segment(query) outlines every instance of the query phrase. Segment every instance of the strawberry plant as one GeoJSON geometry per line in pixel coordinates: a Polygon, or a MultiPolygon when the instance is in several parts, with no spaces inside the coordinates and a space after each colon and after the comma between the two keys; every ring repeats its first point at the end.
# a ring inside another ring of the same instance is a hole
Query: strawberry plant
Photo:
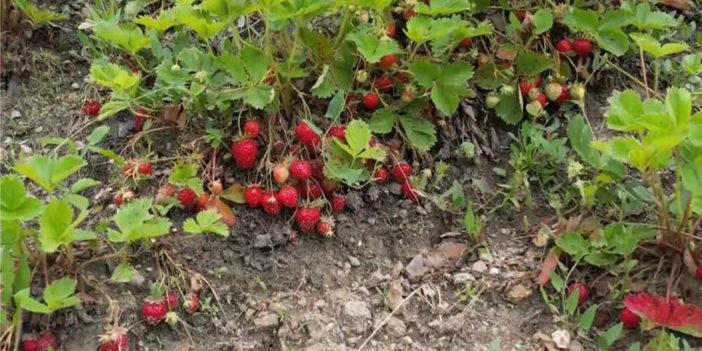
{"type": "Polygon", "coordinates": [[[39,8],[34,4],[28,0],[12,0],[15,6],[16,6],[28,17],[32,24],[36,27],[46,24],[51,24],[54,22],[64,21],[68,19],[68,15],[64,14],[60,14],[52,11],[47,10],[43,10],[39,8]]]}

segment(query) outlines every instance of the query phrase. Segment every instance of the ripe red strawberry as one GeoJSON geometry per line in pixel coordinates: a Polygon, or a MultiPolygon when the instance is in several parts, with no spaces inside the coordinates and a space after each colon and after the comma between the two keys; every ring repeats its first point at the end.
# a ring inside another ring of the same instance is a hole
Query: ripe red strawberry
{"type": "Polygon", "coordinates": [[[321,197],[323,193],[323,191],[319,183],[313,180],[309,180],[307,181],[303,181],[298,184],[298,188],[300,197],[308,200],[312,200],[317,199],[321,197]]]}
{"type": "Polygon", "coordinates": [[[337,212],[342,212],[345,208],[346,204],[346,200],[344,196],[340,195],[332,195],[330,201],[332,211],[337,212]]]}
{"type": "Polygon", "coordinates": [[[345,143],[346,141],[346,137],[345,133],[346,129],[344,126],[336,125],[335,125],[330,128],[328,134],[335,138],[336,138],[345,143]]]}
{"type": "Polygon", "coordinates": [[[334,235],[334,232],[333,232],[335,224],[334,220],[330,217],[321,217],[319,221],[316,226],[316,229],[319,234],[324,236],[326,237],[330,237],[334,235]]]}
{"type": "Polygon", "coordinates": [[[524,21],[525,15],[525,11],[521,10],[517,10],[516,12],[515,10],[515,15],[520,22],[524,21]]]}
{"type": "Polygon", "coordinates": [[[468,37],[462,40],[459,45],[460,47],[467,48],[471,46],[472,44],[472,39],[468,37]]]}
{"type": "Polygon", "coordinates": [[[319,136],[315,135],[310,141],[304,144],[305,148],[309,154],[313,155],[317,155],[318,150],[321,144],[321,139],[319,136]]]}
{"type": "Polygon", "coordinates": [[[312,171],[312,175],[316,180],[320,182],[324,181],[325,178],[323,168],[324,170],[324,165],[323,160],[319,159],[315,159],[315,160],[310,161],[310,163],[312,171]]]}
{"type": "Polygon", "coordinates": [[[572,50],[579,56],[586,56],[590,54],[592,52],[593,46],[591,41],[587,39],[583,38],[577,38],[572,44],[572,50]]]}
{"type": "Polygon", "coordinates": [[[259,122],[255,120],[250,120],[245,122],[243,129],[245,135],[251,138],[256,138],[259,136],[261,128],[259,122]]]}
{"type": "Polygon", "coordinates": [[[185,311],[192,314],[193,313],[197,312],[200,306],[200,299],[197,294],[191,293],[187,294],[184,299],[183,307],[185,311]]]}
{"type": "Polygon", "coordinates": [[[389,24],[387,30],[387,36],[393,38],[394,38],[396,30],[396,28],[394,24],[389,24]]]}
{"type": "Polygon", "coordinates": [[[22,337],[21,344],[23,351],[39,351],[58,350],[58,344],[55,337],[49,332],[46,332],[41,335],[26,335],[22,337]]]}
{"type": "Polygon", "coordinates": [[[382,167],[377,169],[374,173],[374,178],[376,182],[380,184],[384,184],[387,180],[388,176],[388,170],[384,167],[382,167]]]}
{"type": "Polygon", "coordinates": [[[641,317],[636,314],[627,308],[625,307],[622,311],[620,315],[620,319],[625,329],[634,329],[638,327],[641,322],[641,317]]]}
{"type": "Polygon", "coordinates": [[[297,209],[294,218],[301,232],[306,233],[313,231],[320,218],[320,212],[318,208],[308,207],[302,207],[297,209]]]}
{"type": "Polygon", "coordinates": [[[137,108],[136,110],[133,118],[135,130],[140,133],[143,129],[143,126],[146,120],[149,116],[148,112],[142,108],[137,108]]]}
{"type": "Polygon", "coordinates": [[[546,106],[547,102],[547,98],[545,94],[541,93],[537,96],[537,99],[535,100],[538,100],[542,108],[543,108],[546,106]]]}
{"type": "Polygon", "coordinates": [[[143,175],[151,175],[153,172],[153,167],[151,163],[147,162],[139,164],[137,172],[143,175]]]}
{"type": "Polygon", "coordinates": [[[171,292],[167,292],[165,295],[165,301],[169,310],[174,310],[178,305],[178,297],[177,293],[171,292]]]}
{"type": "Polygon", "coordinates": [[[588,289],[586,285],[582,283],[576,282],[578,283],[572,283],[568,288],[568,293],[569,297],[577,288],[578,292],[578,302],[579,304],[583,304],[587,300],[588,296],[588,289]]]}
{"type": "Polygon", "coordinates": [[[120,327],[116,327],[109,332],[100,336],[99,340],[100,346],[100,351],[129,351],[129,338],[127,334],[127,329],[120,327]]]}
{"type": "Polygon", "coordinates": [[[377,94],[373,93],[367,93],[363,98],[363,104],[366,109],[370,110],[374,110],[378,107],[379,103],[379,98],[377,94]]]}
{"type": "Polygon", "coordinates": [[[329,195],[333,193],[337,190],[338,186],[338,184],[334,181],[330,179],[324,179],[321,184],[322,189],[325,194],[329,195]]]}
{"type": "Polygon", "coordinates": [[[540,75],[536,75],[534,82],[534,85],[536,88],[540,88],[542,86],[543,80],[542,76],[540,75]]]}
{"type": "Polygon", "coordinates": [[[35,335],[24,335],[22,338],[21,342],[22,350],[25,351],[38,351],[39,349],[38,341],[39,337],[35,335]]]}
{"type": "Polygon", "coordinates": [[[276,195],[273,191],[267,191],[262,194],[260,204],[264,211],[269,214],[274,216],[279,214],[281,210],[281,203],[277,200],[276,195]]]}
{"type": "Polygon", "coordinates": [[[36,350],[41,351],[58,350],[58,343],[54,335],[47,331],[42,334],[36,338],[36,350]]]}
{"type": "Polygon", "coordinates": [[[698,266],[696,272],[697,279],[702,283],[702,264],[698,266]]]}
{"type": "Polygon", "coordinates": [[[144,300],[142,304],[141,309],[142,318],[149,324],[154,326],[158,324],[163,321],[166,316],[168,312],[168,306],[163,298],[153,299],[151,297],[144,300]]]}
{"type": "Polygon", "coordinates": [[[416,16],[417,14],[415,10],[413,9],[405,9],[402,15],[404,20],[408,20],[411,18],[416,16]]]}
{"type": "Polygon", "coordinates": [[[396,181],[401,182],[405,181],[410,176],[412,171],[412,167],[406,162],[400,162],[394,167],[393,172],[393,176],[396,181]]]}
{"type": "Polygon", "coordinates": [[[231,147],[232,149],[231,151],[236,163],[239,168],[247,170],[255,168],[258,148],[256,142],[250,139],[241,139],[233,142],[231,147]]]}
{"type": "Polygon", "coordinates": [[[381,57],[380,62],[380,67],[384,69],[388,69],[394,65],[397,61],[397,58],[395,54],[391,54],[381,57]]]}
{"type": "Polygon", "coordinates": [[[387,93],[392,91],[393,87],[392,79],[388,77],[384,76],[375,76],[373,85],[376,90],[382,93],[387,93]]]}
{"type": "Polygon", "coordinates": [[[178,190],[177,196],[182,206],[186,207],[191,207],[194,203],[197,196],[195,192],[191,189],[187,188],[184,188],[179,191],[178,190]]]}
{"type": "Polygon", "coordinates": [[[307,123],[302,122],[297,125],[296,130],[296,136],[298,141],[303,145],[312,142],[316,138],[320,138],[307,123]]]}
{"type": "Polygon", "coordinates": [[[210,200],[210,195],[206,193],[203,193],[198,196],[197,197],[195,201],[195,208],[197,211],[201,211],[205,209],[207,206],[210,200]]]}
{"type": "Polygon", "coordinates": [[[299,197],[298,188],[291,186],[284,186],[277,192],[276,198],[281,205],[287,208],[295,208],[298,203],[299,197]]]}
{"type": "Polygon", "coordinates": [[[294,160],[290,166],[290,173],[291,177],[299,181],[304,181],[308,179],[312,176],[312,168],[309,162],[302,160],[294,160]]]}
{"type": "Polygon", "coordinates": [[[260,206],[262,201],[263,191],[259,186],[255,185],[251,185],[244,190],[244,194],[245,200],[249,208],[256,208],[260,206]]]}
{"type": "Polygon", "coordinates": [[[534,84],[530,80],[524,79],[519,83],[520,91],[522,95],[522,96],[526,97],[528,96],[530,91],[534,88],[534,84]]]}
{"type": "Polygon", "coordinates": [[[277,75],[274,73],[276,72],[269,72],[268,76],[267,76],[265,81],[267,85],[273,86],[274,85],[277,83],[277,75]]]}
{"type": "Polygon", "coordinates": [[[82,111],[86,116],[90,117],[94,117],[98,116],[101,109],[101,103],[98,101],[91,101],[86,103],[85,103],[82,109],[82,111]]]}
{"type": "Polygon", "coordinates": [[[401,183],[401,192],[405,198],[414,202],[418,202],[419,198],[417,191],[416,191],[411,183],[407,180],[406,180],[401,183]]]}
{"type": "Polygon", "coordinates": [[[565,38],[563,38],[557,43],[555,47],[558,52],[563,53],[568,53],[572,51],[572,44],[569,39],[565,38]]]}

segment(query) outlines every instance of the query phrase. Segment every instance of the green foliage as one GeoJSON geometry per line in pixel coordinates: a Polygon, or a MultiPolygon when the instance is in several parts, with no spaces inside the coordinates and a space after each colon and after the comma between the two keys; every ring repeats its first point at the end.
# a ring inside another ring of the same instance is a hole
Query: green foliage
{"type": "Polygon", "coordinates": [[[580,232],[573,232],[565,233],[556,239],[556,245],[577,260],[582,259],[595,266],[604,267],[610,266],[618,262],[622,258],[630,255],[641,241],[654,238],[656,233],[653,229],[640,225],[629,225],[614,223],[608,225],[602,229],[602,233],[595,232],[591,235],[598,235],[586,239],[580,232]]]}
{"type": "Polygon", "coordinates": [[[112,275],[109,281],[116,283],[129,283],[133,278],[136,274],[136,270],[129,265],[125,263],[120,263],[114,270],[112,275]]]}
{"type": "Polygon", "coordinates": [[[109,240],[116,243],[129,243],[149,238],[154,238],[168,234],[171,226],[169,219],[154,216],[151,212],[152,199],[141,198],[124,205],[117,211],[112,220],[116,226],[118,231],[108,227],[107,232],[109,240]]]}
{"type": "Polygon", "coordinates": [[[369,122],[369,127],[374,133],[381,134],[386,134],[391,132],[395,127],[399,132],[400,130],[410,146],[421,152],[426,152],[435,144],[437,140],[435,127],[428,121],[420,117],[421,109],[420,104],[416,103],[399,110],[393,106],[380,109],[376,111],[369,122]]]}
{"type": "Polygon", "coordinates": [[[386,156],[385,152],[380,148],[376,146],[370,148],[370,144],[372,133],[370,127],[365,122],[358,120],[353,120],[347,126],[345,134],[347,143],[343,143],[338,138],[333,138],[333,143],[331,146],[331,154],[324,166],[324,174],[331,179],[342,180],[349,184],[357,184],[362,181],[370,179],[371,174],[365,167],[365,162],[369,160],[382,161],[386,156]]]}
{"type": "Polygon", "coordinates": [[[688,50],[688,45],[684,43],[669,43],[662,45],[653,37],[647,34],[633,33],[629,35],[639,47],[645,52],[653,56],[657,60],[665,56],[673,55],[688,50]]]}
{"type": "Polygon", "coordinates": [[[41,245],[42,251],[49,253],[55,252],[61,245],[70,245],[76,241],[93,240],[97,238],[96,234],[89,231],[82,230],[77,228],[85,219],[88,214],[87,208],[83,208],[76,219],[73,218],[74,214],[69,202],[64,200],[53,199],[46,207],[41,217],[40,222],[41,227],[39,239],[41,245]]]}
{"type": "MultiPolygon", "coordinates": [[[[39,26],[44,24],[67,20],[69,17],[65,14],[60,14],[52,11],[46,10],[42,10],[28,0],[13,0],[13,2],[31,21],[34,26],[39,26]]],[[[3,9],[6,11],[8,9],[3,9]]]]}
{"type": "Polygon", "coordinates": [[[203,193],[204,191],[201,179],[197,176],[198,170],[198,166],[194,164],[179,161],[175,165],[171,174],[168,180],[170,184],[180,187],[189,188],[193,190],[198,195],[203,193]]]}
{"type": "Polygon", "coordinates": [[[460,61],[454,62],[443,66],[434,64],[427,60],[420,59],[414,62],[410,69],[415,76],[415,79],[421,87],[431,90],[430,96],[432,101],[438,110],[448,116],[452,115],[457,109],[460,101],[460,97],[468,96],[472,92],[466,87],[466,83],[474,74],[473,68],[469,63],[460,61]]]}
{"type": "Polygon", "coordinates": [[[347,35],[346,39],[354,43],[358,51],[368,63],[378,63],[383,56],[393,54],[401,54],[403,52],[396,41],[389,38],[379,38],[375,35],[372,34],[372,27],[360,27],[355,31],[347,35]]]}
{"type": "Polygon", "coordinates": [[[16,175],[5,175],[0,181],[0,214],[2,221],[11,221],[15,220],[26,221],[35,218],[41,214],[43,209],[43,205],[41,201],[27,194],[23,183],[16,175]]]}
{"type": "Polygon", "coordinates": [[[466,214],[463,221],[463,225],[466,232],[471,239],[475,241],[479,240],[485,226],[484,219],[477,215],[474,211],[473,206],[473,202],[469,201],[466,207],[466,214]]]}
{"type": "Polygon", "coordinates": [[[595,38],[599,46],[605,50],[610,52],[616,56],[622,56],[628,50],[628,39],[622,28],[628,24],[626,19],[629,14],[616,11],[611,11],[600,17],[596,12],[591,10],[575,9],[564,17],[563,23],[572,29],[589,34],[595,38]]]}
{"type": "Polygon", "coordinates": [[[199,234],[208,232],[220,235],[225,237],[229,237],[229,230],[227,226],[220,221],[221,215],[215,210],[206,210],[198,213],[195,219],[190,218],[186,220],[183,226],[184,231],[193,234],[199,234]]]}
{"type": "Polygon", "coordinates": [[[74,155],[67,155],[60,158],[51,158],[41,155],[34,155],[25,161],[15,166],[15,171],[31,180],[48,192],[54,190],[61,182],[80,170],[85,165],[85,161],[78,156],[74,155]]]}
{"type": "Polygon", "coordinates": [[[76,295],[75,297],[76,280],[68,278],[63,278],[53,282],[44,290],[43,297],[44,303],[39,302],[30,296],[30,289],[27,288],[17,292],[14,296],[15,304],[20,308],[35,313],[46,314],[50,314],[58,310],[75,306],[82,302],[76,295]]]}

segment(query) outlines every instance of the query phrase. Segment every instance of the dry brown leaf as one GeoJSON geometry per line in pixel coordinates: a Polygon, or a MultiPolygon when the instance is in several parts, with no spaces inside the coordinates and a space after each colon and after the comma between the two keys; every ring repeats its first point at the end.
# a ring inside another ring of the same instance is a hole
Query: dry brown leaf
{"type": "Polygon", "coordinates": [[[220,214],[222,218],[221,219],[227,226],[232,227],[236,224],[236,217],[231,208],[217,197],[212,197],[207,205],[207,209],[213,209],[217,210],[220,214]]]}
{"type": "Polygon", "coordinates": [[[467,245],[462,243],[448,242],[444,242],[437,248],[436,248],[432,254],[432,256],[437,254],[444,258],[448,260],[456,260],[460,258],[464,254],[467,249],[467,245]]]}
{"type": "Polygon", "coordinates": [[[517,284],[510,289],[507,294],[508,298],[513,302],[517,302],[522,300],[532,295],[533,291],[533,290],[521,284],[517,284]]]}
{"type": "Polygon", "coordinates": [[[662,0],[660,3],[666,6],[674,8],[678,10],[680,10],[684,11],[689,9],[695,5],[693,4],[692,4],[690,0],[662,0]]]}
{"type": "Polygon", "coordinates": [[[176,105],[171,104],[163,106],[161,116],[164,122],[168,124],[176,124],[179,129],[184,129],[185,125],[186,117],[184,106],[181,104],[176,105]]]}
{"type": "Polygon", "coordinates": [[[697,270],[697,265],[689,249],[690,248],[686,248],[684,252],[683,259],[684,264],[689,274],[694,276],[696,274],[697,270]]]}
{"type": "Polygon", "coordinates": [[[199,274],[194,274],[190,279],[190,287],[191,291],[196,293],[202,290],[204,286],[203,285],[203,276],[198,273],[199,274]]]}
{"type": "Polygon", "coordinates": [[[538,344],[544,347],[548,350],[550,351],[554,351],[558,350],[555,344],[550,336],[544,333],[539,331],[540,332],[536,332],[533,336],[534,341],[538,344]]]}
{"type": "Polygon", "coordinates": [[[550,281],[550,277],[549,272],[554,270],[558,265],[558,258],[560,254],[560,250],[556,248],[552,248],[543,262],[541,272],[538,278],[538,285],[543,286],[550,281]]]}
{"type": "Polygon", "coordinates": [[[403,308],[399,306],[401,306],[403,299],[403,288],[401,280],[394,280],[391,284],[388,292],[386,298],[386,304],[388,309],[392,311],[399,307],[396,313],[401,314],[403,313],[403,308]]]}
{"type": "Polygon", "coordinates": [[[179,342],[173,350],[176,351],[186,351],[190,350],[191,346],[189,342],[184,340],[184,341],[179,342]]]}
{"type": "Polygon", "coordinates": [[[552,237],[554,236],[554,232],[552,228],[546,224],[542,223],[536,235],[532,240],[532,244],[538,247],[543,247],[547,245],[552,237]]]}

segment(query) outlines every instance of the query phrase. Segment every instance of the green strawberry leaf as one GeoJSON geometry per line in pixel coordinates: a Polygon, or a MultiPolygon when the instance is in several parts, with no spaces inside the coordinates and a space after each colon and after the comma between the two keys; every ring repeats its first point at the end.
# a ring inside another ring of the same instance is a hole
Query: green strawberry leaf
{"type": "Polygon", "coordinates": [[[670,27],[674,27],[678,25],[678,21],[676,21],[674,17],[664,12],[658,11],[652,12],[650,4],[646,2],[642,2],[637,5],[633,16],[631,22],[632,25],[641,31],[660,30],[670,27]]]}
{"type": "Polygon", "coordinates": [[[407,37],[413,41],[418,44],[422,44],[432,39],[432,35],[431,30],[432,21],[429,17],[421,16],[416,16],[407,21],[406,28],[406,33],[407,37]]]}
{"type": "Polygon", "coordinates": [[[695,54],[689,54],[684,56],[681,61],[681,66],[686,74],[693,76],[697,76],[702,74],[702,53],[695,54]]]}
{"type": "Polygon", "coordinates": [[[15,304],[18,308],[34,313],[43,314],[47,314],[47,315],[52,313],[51,309],[46,305],[39,302],[30,296],[30,288],[26,288],[19,291],[14,295],[15,304]]]}
{"type": "Polygon", "coordinates": [[[115,268],[111,276],[110,281],[116,283],[129,283],[133,279],[137,272],[133,267],[126,263],[122,262],[115,268]]]}
{"type": "MultiPolygon", "coordinates": [[[[127,93],[131,96],[131,93],[135,92],[141,80],[141,75],[138,73],[134,73],[130,72],[118,65],[113,63],[109,63],[103,59],[99,59],[92,62],[90,69],[90,79],[100,85],[116,91],[127,93]]],[[[104,105],[101,111],[105,109],[104,105]]]]}
{"type": "Polygon", "coordinates": [[[433,86],[434,81],[439,75],[441,70],[440,66],[432,63],[428,60],[420,58],[411,63],[410,67],[409,67],[414,76],[414,80],[421,86],[425,88],[429,88],[433,86]]]}
{"type": "Polygon", "coordinates": [[[185,232],[193,234],[199,234],[208,232],[220,235],[225,237],[229,237],[229,230],[226,224],[225,224],[220,221],[222,217],[218,211],[211,208],[210,210],[202,211],[197,214],[196,219],[189,218],[184,224],[183,228],[185,232]]]}
{"type": "Polygon", "coordinates": [[[417,2],[414,7],[415,11],[420,14],[425,14],[431,16],[447,15],[461,12],[470,11],[476,6],[469,0],[432,0],[429,5],[422,2],[417,2]]]}
{"type": "Polygon", "coordinates": [[[599,31],[595,36],[598,44],[600,47],[616,56],[621,56],[625,54],[628,49],[629,45],[628,39],[625,33],[620,29],[613,28],[599,31]]]}
{"type": "Polygon", "coordinates": [[[168,180],[169,183],[178,187],[191,188],[198,195],[203,193],[204,191],[201,180],[198,175],[198,166],[194,164],[182,162],[178,161],[175,165],[171,174],[168,180]]]}
{"type": "Polygon", "coordinates": [[[43,296],[46,304],[52,312],[62,309],[72,307],[78,305],[81,301],[78,297],[74,296],[76,287],[76,280],[66,277],[52,282],[44,291],[43,296]]]}
{"type": "Polygon", "coordinates": [[[598,17],[597,13],[591,10],[575,9],[564,17],[563,23],[572,29],[588,33],[596,33],[600,26],[598,17]]]}
{"type": "Polygon", "coordinates": [[[348,147],[349,146],[352,156],[359,155],[367,146],[371,139],[371,131],[369,126],[364,122],[360,120],[353,120],[347,125],[345,133],[348,147]]]}
{"type": "Polygon", "coordinates": [[[329,98],[336,92],[337,88],[331,73],[328,65],[324,65],[322,71],[319,76],[317,80],[311,89],[313,96],[321,98],[329,98]]]}
{"type": "Polygon", "coordinates": [[[373,133],[382,134],[386,134],[391,132],[393,128],[395,121],[395,113],[393,109],[388,107],[385,107],[375,111],[369,122],[369,127],[373,133]]]}
{"type": "Polygon", "coordinates": [[[546,70],[553,69],[554,65],[553,59],[542,54],[538,54],[531,51],[525,51],[518,55],[516,62],[516,70],[518,74],[527,77],[533,77],[546,70]]]}
{"type": "Polygon", "coordinates": [[[173,10],[175,16],[175,20],[184,25],[192,29],[203,40],[208,41],[216,35],[228,25],[228,23],[224,21],[215,21],[198,13],[195,9],[189,6],[176,6],[173,10]]]}
{"type": "Polygon", "coordinates": [[[127,242],[134,242],[142,239],[153,238],[168,234],[171,226],[170,221],[166,218],[156,218],[151,212],[152,200],[145,198],[139,198],[120,207],[112,219],[119,231],[108,228],[108,237],[110,241],[118,243],[127,242]]]}
{"type": "Polygon", "coordinates": [[[506,95],[502,95],[499,102],[495,108],[495,112],[506,124],[514,125],[518,123],[522,120],[523,116],[522,104],[521,99],[521,94],[517,93],[520,91],[515,85],[513,94],[506,95]]]}
{"type": "Polygon", "coordinates": [[[407,139],[412,147],[421,152],[427,152],[437,141],[436,131],[434,125],[430,122],[416,115],[404,115],[398,119],[407,139]]]}
{"type": "Polygon", "coordinates": [[[642,50],[652,55],[654,58],[659,59],[663,57],[679,53],[685,51],[689,48],[687,44],[683,43],[669,43],[662,45],[654,38],[648,34],[636,33],[631,33],[630,36],[642,50]]]}
{"type": "Polygon", "coordinates": [[[48,192],[51,192],[59,183],[78,171],[85,166],[85,161],[76,155],[67,155],[55,160],[42,155],[34,155],[24,162],[15,166],[15,171],[20,174],[28,178],[40,186],[48,192]]]}
{"type": "Polygon", "coordinates": [[[16,220],[25,221],[30,220],[40,215],[43,209],[43,205],[41,201],[27,194],[23,183],[16,175],[5,175],[0,181],[0,215],[3,221],[11,221],[16,220]]]}
{"type": "Polygon", "coordinates": [[[592,148],[591,144],[594,138],[591,129],[586,123],[582,115],[578,114],[570,120],[567,130],[567,134],[572,148],[586,162],[593,167],[599,168],[599,164],[600,156],[596,149],[592,148]]]}
{"type": "Polygon", "coordinates": [[[175,14],[172,10],[164,10],[159,13],[158,17],[151,16],[147,15],[141,16],[133,20],[136,23],[145,26],[145,27],[154,29],[160,32],[164,32],[179,23],[176,19],[175,14]]]}
{"type": "Polygon", "coordinates": [[[548,31],[552,28],[553,24],[553,14],[551,10],[547,9],[539,9],[534,15],[534,33],[539,35],[548,31]]]}
{"type": "Polygon", "coordinates": [[[133,56],[150,44],[150,38],[144,34],[140,28],[132,24],[131,26],[125,26],[118,23],[119,18],[116,16],[108,21],[100,21],[93,27],[93,31],[98,38],[128,52],[133,56]]]}
{"type": "Polygon", "coordinates": [[[356,47],[358,51],[368,63],[374,63],[379,62],[382,57],[391,54],[400,54],[403,52],[399,45],[395,40],[388,38],[379,38],[372,34],[372,29],[368,27],[362,27],[347,35],[346,39],[356,44],[356,47]]]}
{"type": "Polygon", "coordinates": [[[234,95],[234,96],[241,97],[244,102],[249,105],[257,109],[263,109],[274,101],[276,95],[275,91],[272,87],[265,85],[259,86],[253,86],[246,89],[234,95]]]}
{"type": "MultiPolygon", "coordinates": [[[[29,18],[34,26],[39,26],[43,24],[67,20],[70,17],[66,14],[61,14],[48,10],[42,10],[37,7],[32,3],[27,0],[13,0],[14,4],[29,18]]],[[[8,11],[7,8],[3,10],[8,11]]]]}

